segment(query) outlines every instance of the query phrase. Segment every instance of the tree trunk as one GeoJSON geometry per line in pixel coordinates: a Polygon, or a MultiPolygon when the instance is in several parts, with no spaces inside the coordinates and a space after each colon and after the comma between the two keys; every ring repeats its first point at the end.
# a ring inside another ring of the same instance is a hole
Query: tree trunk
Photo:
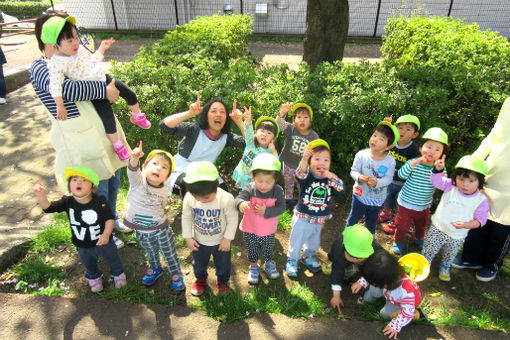
{"type": "Polygon", "coordinates": [[[332,62],[336,60],[342,60],[343,57],[344,47],[347,37],[349,25],[349,0],[307,0],[307,21],[306,34],[304,42],[304,61],[308,63],[312,70],[322,61],[332,62]]]}

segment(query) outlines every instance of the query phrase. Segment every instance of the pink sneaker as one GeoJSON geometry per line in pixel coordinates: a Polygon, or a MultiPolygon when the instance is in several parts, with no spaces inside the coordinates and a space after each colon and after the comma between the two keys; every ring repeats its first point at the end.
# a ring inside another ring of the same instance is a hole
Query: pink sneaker
{"type": "Polygon", "coordinates": [[[131,116],[131,122],[136,125],[144,129],[148,129],[151,127],[151,123],[146,118],[145,113],[139,112],[141,113],[133,113],[132,111],[131,116]]]}
{"type": "Polygon", "coordinates": [[[121,146],[117,148],[117,147],[114,146],[114,149],[116,153],[121,161],[125,161],[129,159],[130,157],[130,155],[126,148],[122,143],[121,146]]]}
{"type": "Polygon", "coordinates": [[[88,280],[88,283],[92,292],[95,293],[99,292],[103,290],[102,277],[99,277],[99,278],[92,280],[88,280]]]}
{"type": "Polygon", "coordinates": [[[125,286],[126,284],[126,277],[125,273],[123,273],[121,274],[113,277],[115,286],[115,288],[120,288],[125,286]]]}

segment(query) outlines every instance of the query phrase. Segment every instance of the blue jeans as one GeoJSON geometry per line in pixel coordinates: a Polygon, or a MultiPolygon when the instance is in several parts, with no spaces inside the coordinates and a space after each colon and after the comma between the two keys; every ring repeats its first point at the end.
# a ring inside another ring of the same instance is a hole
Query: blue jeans
{"type": "Polygon", "coordinates": [[[381,206],[371,206],[363,204],[362,202],[355,198],[353,194],[352,201],[351,210],[347,220],[346,226],[351,226],[359,222],[359,220],[365,215],[365,227],[370,230],[371,234],[375,234],[375,231],[377,223],[377,219],[381,206]]]}
{"type": "Polygon", "coordinates": [[[116,245],[112,240],[107,244],[90,248],[85,248],[77,247],[77,250],[80,260],[86,268],[85,277],[90,280],[99,279],[103,274],[103,273],[98,266],[98,258],[102,257],[109,267],[111,276],[117,276],[124,273],[124,268],[121,262],[116,245]]]}
{"type": "Polygon", "coordinates": [[[3,64],[0,64],[0,98],[6,98],[6,83],[3,70],[3,64]]]}
{"type": "Polygon", "coordinates": [[[105,197],[116,219],[118,218],[116,206],[118,192],[120,185],[120,169],[118,169],[113,176],[109,179],[100,181],[98,186],[97,195],[105,197]]]}
{"type": "Polygon", "coordinates": [[[399,185],[392,183],[387,187],[387,195],[383,206],[388,209],[391,209],[395,215],[397,211],[398,206],[398,202],[397,201],[398,195],[403,186],[404,185],[399,185]]]}
{"type": "Polygon", "coordinates": [[[206,280],[208,275],[207,268],[211,256],[212,254],[214,262],[217,278],[217,282],[226,283],[229,281],[231,268],[231,252],[230,250],[226,252],[218,250],[219,246],[220,245],[208,246],[201,244],[198,250],[192,252],[193,256],[193,268],[196,279],[201,280],[206,280]]]}

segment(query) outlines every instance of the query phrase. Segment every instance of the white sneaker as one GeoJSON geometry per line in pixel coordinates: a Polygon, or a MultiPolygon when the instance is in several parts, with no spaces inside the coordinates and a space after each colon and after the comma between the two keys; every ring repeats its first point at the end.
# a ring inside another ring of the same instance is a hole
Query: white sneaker
{"type": "Polygon", "coordinates": [[[6,99],[5,98],[1,98],[0,96],[0,104],[6,104],[6,99]]]}
{"type": "Polygon", "coordinates": [[[255,267],[250,266],[249,268],[248,279],[248,283],[251,285],[255,285],[259,283],[259,278],[260,268],[258,265],[255,267]]]}
{"type": "Polygon", "coordinates": [[[117,249],[122,249],[120,248],[124,247],[124,242],[120,239],[114,235],[113,238],[113,240],[115,244],[117,247],[117,249]]]}
{"type": "Polygon", "coordinates": [[[134,230],[128,227],[124,224],[122,219],[119,218],[115,220],[114,229],[115,230],[120,232],[125,233],[133,231],[134,230]]]}

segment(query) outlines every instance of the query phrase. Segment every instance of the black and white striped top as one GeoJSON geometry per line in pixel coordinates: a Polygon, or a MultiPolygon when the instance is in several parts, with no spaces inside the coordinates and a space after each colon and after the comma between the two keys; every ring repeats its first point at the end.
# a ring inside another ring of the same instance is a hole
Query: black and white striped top
{"type": "MultiPolygon", "coordinates": [[[[77,118],[80,114],[77,107],[74,102],[81,101],[87,101],[106,98],[106,83],[99,81],[74,81],[66,78],[63,85],[63,95],[64,103],[68,113],[67,119],[77,118]]],[[[50,79],[45,58],[42,58],[33,62],[30,69],[30,76],[31,82],[37,95],[41,101],[51,113],[56,118],[56,105],[52,97],[49,92],[49,83],[50,79]]]]}

